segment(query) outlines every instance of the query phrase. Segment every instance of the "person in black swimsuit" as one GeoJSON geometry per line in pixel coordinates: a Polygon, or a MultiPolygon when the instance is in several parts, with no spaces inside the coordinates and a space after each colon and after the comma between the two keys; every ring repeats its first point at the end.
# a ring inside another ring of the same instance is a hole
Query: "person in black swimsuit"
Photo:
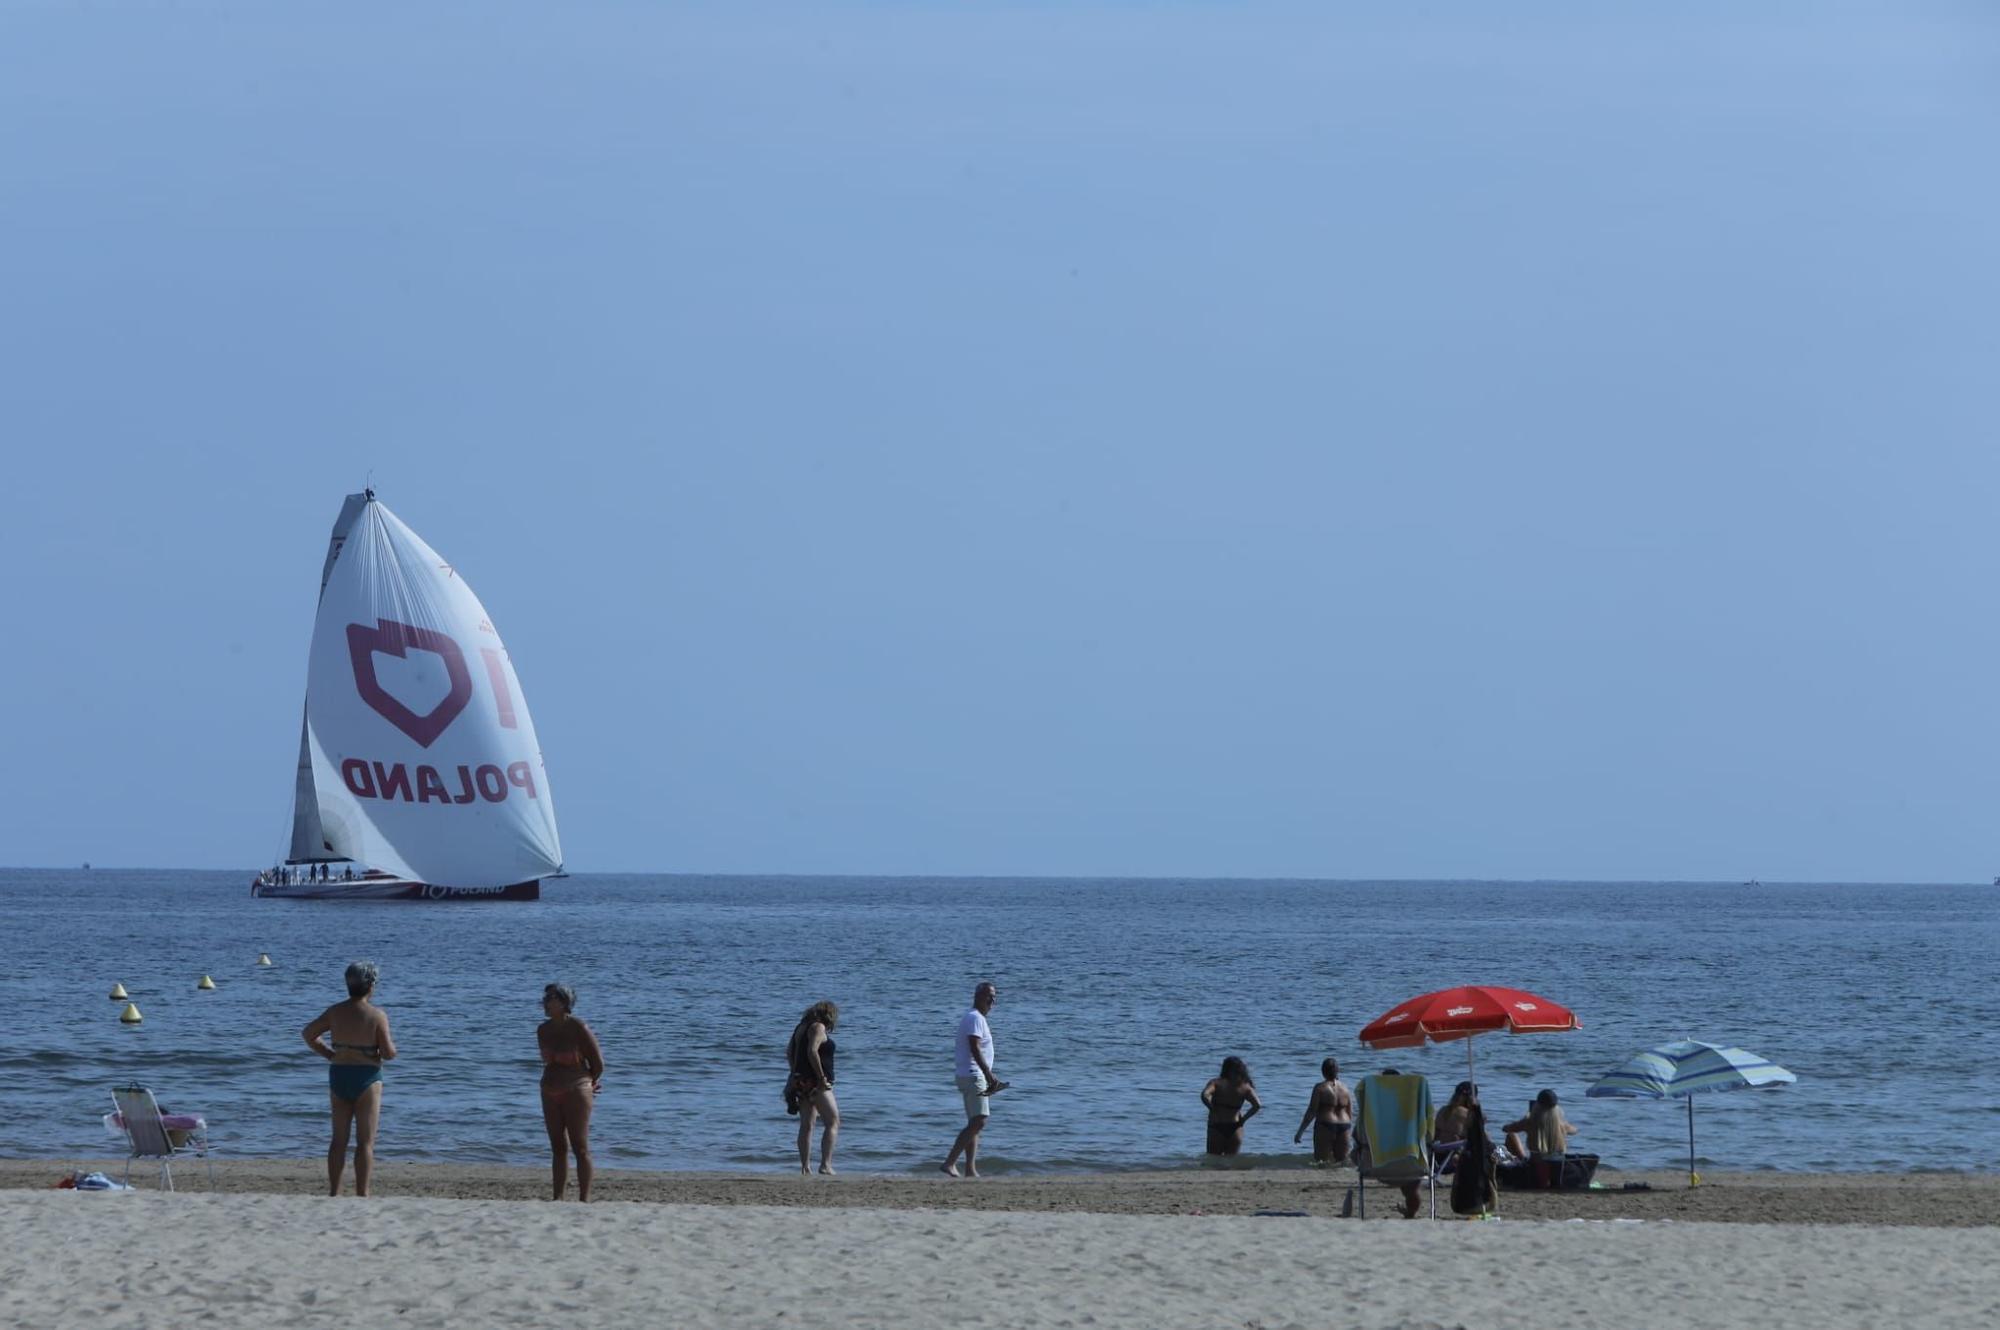
{"type": "Polygon", "coordinates": [[[1351,1090],[1340,1080],[1337,1061],[1329,1056],[1321,1063],[1322,1081],[1315,1086],[1294,1138],[1294,1143],[1298,1144],[1309,1125],[1313,1133],[1313,1161],[1317,1164],[1333,1165],[1348,1162],[1352,1130],[1353,1104],[1351,1090]]]}
{"type": "Polygon", "coordinates": [[[795,1106],[800,1118],[797,1145],[801,1175],[810,1173],[811,1134],[816,1116],[823,1124],[820,1151],[820,1174],[834,1175],[833,1160],[840,1120],[833,1089],[835,1044],[830,1036],[839,1019],[839,1007],[832,1001],[819,1001],[805,1010],[788,1043],[788,1061],[791,1070],[786,1093],[787,1107],[795,1106]]]}
{"type": "Polygon", "coordinates": [[[594,1174],[588,1136],[595,1095],[600,1091],[604,1065],[600,1047],[592,1030],[573,1014],[577,994],[567,984],[546,984],[542,1004],[546,1019],[537,1029],[537,1040],[543,1067],[540,1088],[545,1124],[552,1151],[553,1200],[561,1200],[566,1186],[569,1156],[575,1154],[579,1202],[588,1202],[594,1174]]]}
{"type": "Polygon", "coordinates": [[[1262,1108],[1246,1063],[1239,1057],[1231,1056],[1224,1059],[1218,1076],[1204,1086],[1200,1097],[1208,1112],[1206,1151],[1210,1156],[1233,1156],[1240,1152],[1243,1141],[1243,1125],[1262,1108]],[[1247,1103],[1249,1111],[1238,1114],[1247,1103]]]}

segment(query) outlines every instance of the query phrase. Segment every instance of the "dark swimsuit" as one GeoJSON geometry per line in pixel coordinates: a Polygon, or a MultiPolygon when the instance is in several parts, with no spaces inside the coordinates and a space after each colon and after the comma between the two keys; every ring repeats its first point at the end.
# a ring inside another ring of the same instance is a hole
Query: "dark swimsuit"
{"type": "MultiPolygon", "coordinates": [[[[330,1093],[334,1097],[349,1103],[356,1103],[370,1086],[380,1083],[382,1079],[382,1067],[378,1064],[348,1064],[330,1063],[328,1068],[330,1093]]],[[[332,1046],[335,1051],[350,1051],[377,1058],[381,1057],[379,1045],[353,1045],[333,1041],[332,1046]]]]}
{"type": "Polygon", "coordinates": [[[1351,1131],[1351,1123],[1329,1124],[1315,1120],[1313,1127],[1313,1145],[1315,1158],[1329,1159],[1341,1152],[1351,1131]]]}
{"type": "Polygon", "coordinates": [[[1209,1121],[1207,1125],[1206,1152],[1211,1155],[1230,1155],[1239,1152],[1241,1144],[1240,1133],[1241,1119],[1233,1119],[1223,1122],[1209,1121]]]}
{"type": "Polygon", "coordinates": [[[817,1093],[832,1089],[835,1077],[835,1060],[837,1045],[830,1036],[823,1037],[818,1052],[824,1082],[815,1084],[799,1052],[800,1041],[796,1030],[788,1053],[793,1069],[786,1090],[786,1101],[788,1112],[797,1113],[801,1105],[817,1093]]]}

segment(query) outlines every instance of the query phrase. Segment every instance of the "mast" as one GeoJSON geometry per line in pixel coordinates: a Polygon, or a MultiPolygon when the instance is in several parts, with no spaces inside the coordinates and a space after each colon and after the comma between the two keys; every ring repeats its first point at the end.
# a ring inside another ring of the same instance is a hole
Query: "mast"
{"type": "MultiPolygon", "coordinates": [[[[295,805],[288,863],[322,862],[341,858],[325,842],[312,766],[307,717],[302,713],[300,753],[295,778],[295,805]]],[[[322,599],[337,558],[355,523],[366,506],[375,500],[371,487],[362,493],[346,496],[331,533],[329,548],[323,565],[320,593],[322,599]]]]}

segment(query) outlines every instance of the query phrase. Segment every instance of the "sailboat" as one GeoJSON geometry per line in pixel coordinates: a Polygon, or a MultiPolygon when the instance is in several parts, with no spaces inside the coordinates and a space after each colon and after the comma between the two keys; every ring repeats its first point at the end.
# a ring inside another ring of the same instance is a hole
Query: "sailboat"
{"type": "Polygon", "coordinates": [[[536,900],[542,878],[562,875],[562,858],[547,772],[519,680],[491,618],[463,578],[368,490],[345,497],[327,552],[311,649],[288,856],[252,880],[253,897],[359,900],[536,900]]]}

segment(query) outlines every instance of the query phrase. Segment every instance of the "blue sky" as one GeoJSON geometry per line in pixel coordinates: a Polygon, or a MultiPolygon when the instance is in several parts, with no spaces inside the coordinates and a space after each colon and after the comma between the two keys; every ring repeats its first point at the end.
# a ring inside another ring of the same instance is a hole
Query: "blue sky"
{"type": "Polygon", "coordinates": [[[0,10],[0,420],[7,448],[0,863],[226,866],[267,862],[282,846],[317,571],[341,496],[366,481],[472,581],[505,633],[543,740],[574,870],[1965,881],[2000,872],[1991,600],[1996,440],[1996,23],[1975,5],[1078,5],[434,5],[360,14],[346,6],[12,4],[0,10]]]}

